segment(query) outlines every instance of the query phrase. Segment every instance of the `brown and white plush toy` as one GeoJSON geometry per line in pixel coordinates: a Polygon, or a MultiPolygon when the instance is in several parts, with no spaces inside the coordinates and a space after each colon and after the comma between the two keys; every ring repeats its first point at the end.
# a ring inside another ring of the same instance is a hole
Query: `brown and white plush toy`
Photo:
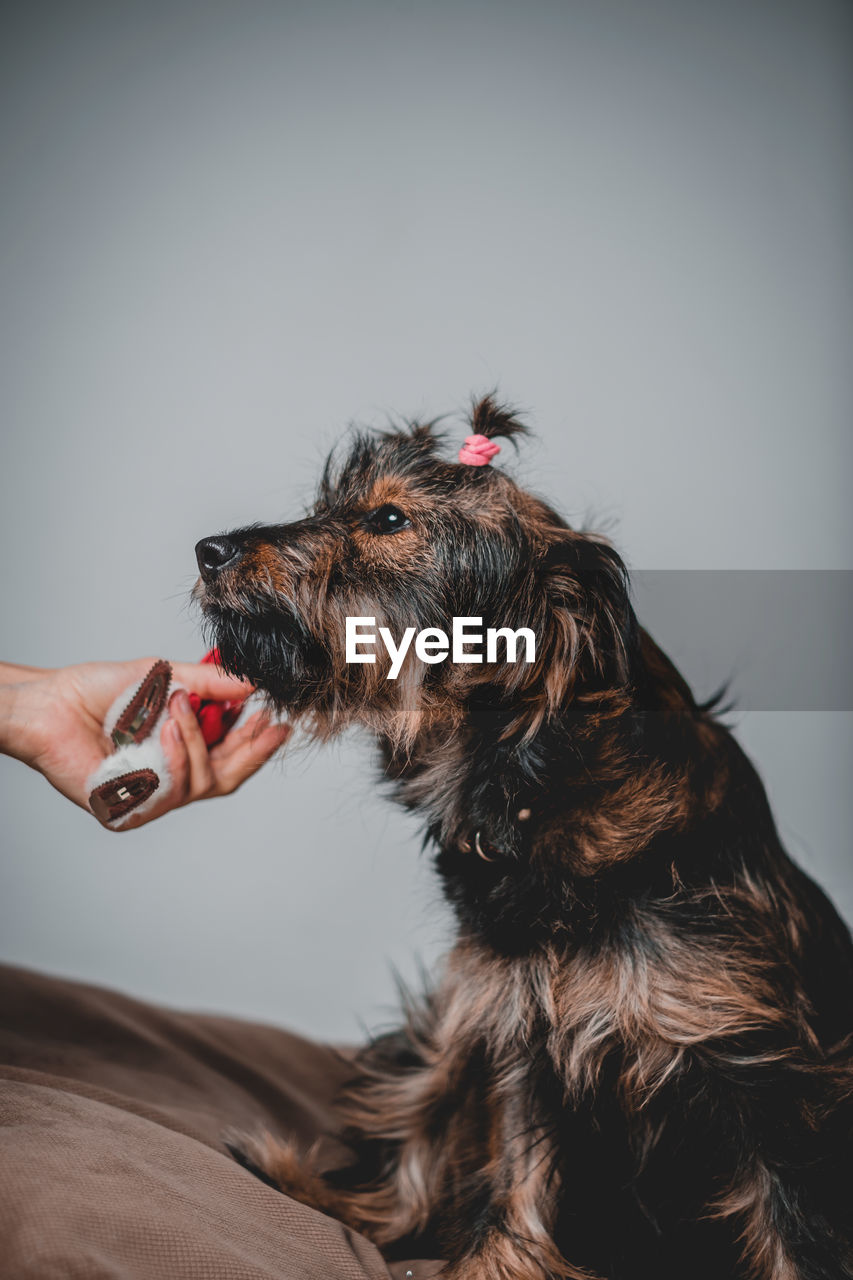
{"type": "MultiPolygon", "coordinates": [[[[124,690],[112,705],[105,718],[104,733],[113,742],[114,750],[88,779],[89,805],[97,818],[110,828],[121,829],[132,816],[151,808],[171,787],[171,778],[160,740],[160,731],[169,714],[168,707],[170,695],[183,686],[175,682],[170,664],[160,659],[151,668],[141,682],[124,690]]],[[[198,694],[188,690],[188,696],[208,748],[220,742],[243,715],[247,700],[220,702],[201,699],[198,694]]],[[[209,663],[218,661],[217,650],[211,650],[201,661],[209,663]]]]}

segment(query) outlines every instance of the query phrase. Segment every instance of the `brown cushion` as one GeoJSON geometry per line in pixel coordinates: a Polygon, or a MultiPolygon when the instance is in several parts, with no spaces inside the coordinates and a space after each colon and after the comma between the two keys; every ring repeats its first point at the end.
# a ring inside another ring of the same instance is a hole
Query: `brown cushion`
{"type": "Polygon", "coordinates": [[[387,1280],[413,1270],[417,1280],[436,1273],[434,1266],[415,1262],[387,1266],[371,1243],[342,1225],[270,1189],[239,1167],[222,1148],[223,1130],[262,1127],[298,1135],[307,1142],[330,1126],[329,1100],[348,1069],[345,1056],[280,1030],[230,1019],[168,1011],[101,989],[0,966],[0,1276],[26,1280],[162,1277],[166,1280],[387,1280]]]}

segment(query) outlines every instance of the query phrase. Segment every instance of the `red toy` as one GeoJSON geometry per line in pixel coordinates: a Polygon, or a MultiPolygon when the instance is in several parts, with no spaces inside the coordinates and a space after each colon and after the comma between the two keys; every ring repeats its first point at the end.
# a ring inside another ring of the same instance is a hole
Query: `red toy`
{"type": "MultiPolygon", "coordinates": [[[[230,700],[222,702],[201,699],[198,694],[189,691],[188,695],[191,707],[199,723],[205,742],[209,748],[222,740],[236,721],[244,704],[244,700],[230,700]]],[[[212,649],[201,658],[202,663],[221,665],[218,649],[212,649]]]]}

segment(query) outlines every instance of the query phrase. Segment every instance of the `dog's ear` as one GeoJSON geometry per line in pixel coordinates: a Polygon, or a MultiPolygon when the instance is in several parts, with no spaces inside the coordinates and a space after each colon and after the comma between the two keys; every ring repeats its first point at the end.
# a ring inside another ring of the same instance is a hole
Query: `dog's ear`
{"type": "Polygon", "coordinates": [[[554,530],[539,567],[540,641],[536,664],[544,697],[544,715],[551,717],[565,707],[571,698],[622,688],[631,681],[639,645],[637,623],[631,603],[627,570],[615,549],[607,541],[566,529],[554,530]]]}
{"type": "Polygon", "coordinates": [[[511,438],[528,433],[529,429],[518,417],[518,411],[510,405],[499,402],[494,391],[473,403],[469,419],[472,434],[481,435],[491,440],[496,437],[511,438]]]}

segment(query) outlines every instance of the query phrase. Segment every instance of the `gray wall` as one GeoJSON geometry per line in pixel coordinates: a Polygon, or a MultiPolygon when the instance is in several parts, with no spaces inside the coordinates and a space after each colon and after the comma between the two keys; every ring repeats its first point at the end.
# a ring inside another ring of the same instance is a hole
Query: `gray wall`
{"type": "MultiPolygon", "coordinates": [[[[239,522],[287,515],[308,497],[323,453],[348,420],[454,409],[494,383],[527,408],[538,438],[524,449],[518,473],[573,516],[605,521],[631,564],[643,570],[851,569],[851,181],[849,7],[827,3],[394,3],[92,4],[81,0],[4,10],[2,201],[3,590],[2,655],[42,665],[150,652],[178,658],[201,652],[196,618],[187,607],[196,538],[239,522]]],[[[14,761],[1,762],[0,956],[183,1005],[232,1010],[339,1037],[388,1019],[391,964],[412,975],[416,953],[430,963],[451,931],[412,827],[370,786],[370,743],[355,738],[321,751],[295,749],[231,800],[195,806],[120,839],[103,831],[14,761]]],[[[738,732],[760,766],[791,849],[851,912],[851,712],[810,708],[745,707],[738,732]]],[[[712,638],[669,606],[661,638],[710,685],[732,673],[727,618],[712,638]]]]}

